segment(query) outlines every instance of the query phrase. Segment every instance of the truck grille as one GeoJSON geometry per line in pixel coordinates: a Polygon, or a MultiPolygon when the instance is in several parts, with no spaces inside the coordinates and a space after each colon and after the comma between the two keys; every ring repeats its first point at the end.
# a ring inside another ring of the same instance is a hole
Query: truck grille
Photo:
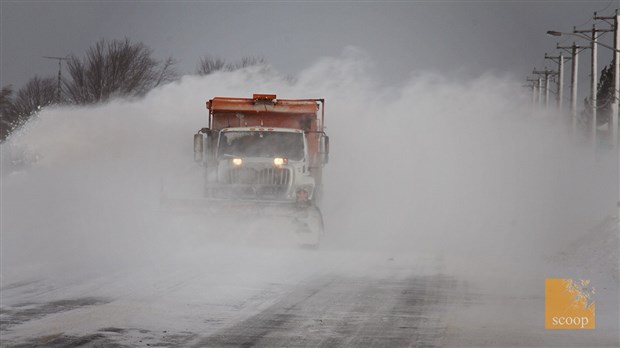
{"type": "Polygon", "coordinates": [[[229,183],[234,184],[249,185],[263,187],[280,187],[285,188],[289,185],[291,177],[290,169],[284,168],[270,168],[258,169],[243,167],[233,168],[229,171],[229,183]]]}

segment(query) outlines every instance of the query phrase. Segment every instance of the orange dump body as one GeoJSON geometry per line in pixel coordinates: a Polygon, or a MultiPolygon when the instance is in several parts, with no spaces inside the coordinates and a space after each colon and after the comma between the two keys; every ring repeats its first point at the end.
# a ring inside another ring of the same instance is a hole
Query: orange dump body
{"type": "Polygon", "coordinates": [[[219,131],[224,128],[238,127],[287,128],[303,130],[306,135],[311,168],[319,168],[319,141],[320,135],[323,131],[323,113],[320,120],[318,114],[320,102],[324,108],[324,99],[297,99],[293,100],[279,99],[274,95],[255,94],[252,98],[215,97],[206,103],[209,110],[209,128],[215,131],[219,131]]]}

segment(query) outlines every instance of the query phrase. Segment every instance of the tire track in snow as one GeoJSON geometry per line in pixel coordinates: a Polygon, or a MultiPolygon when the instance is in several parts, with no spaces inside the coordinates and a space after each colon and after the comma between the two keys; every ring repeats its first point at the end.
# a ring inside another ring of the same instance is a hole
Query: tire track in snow
{"type": "Polygon", "coordinates": [[[377,278],[323,277],[298,288],[267,309],[222,331],[201,340],[195,347],[262,347],[285,346],[289,347],[376,346],[441,346],[445,329],[445,315],[449,297],[453,297],[460,286],[454,278],[440,275],[416,276],[403,279],[377,278]]]}

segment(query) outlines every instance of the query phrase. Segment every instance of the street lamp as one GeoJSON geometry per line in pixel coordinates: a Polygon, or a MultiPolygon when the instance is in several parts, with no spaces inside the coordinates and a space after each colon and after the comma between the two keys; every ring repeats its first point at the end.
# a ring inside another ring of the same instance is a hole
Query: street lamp
{"type": "MultiPolygon", "coordinates": [[[[565,35],[570,36],[574,36],[593,42],[592,38],[589,37],[579,33],[557,32],[559,31],[547,31],[547,35],[559,37],[565,35]]],[[[617,49],[611,46],[604,44],[600,42],[596,41],[596,44],[603,47],[610,49],[616,52],[616,53],[620,53],[620,49],[617,49]]]]}

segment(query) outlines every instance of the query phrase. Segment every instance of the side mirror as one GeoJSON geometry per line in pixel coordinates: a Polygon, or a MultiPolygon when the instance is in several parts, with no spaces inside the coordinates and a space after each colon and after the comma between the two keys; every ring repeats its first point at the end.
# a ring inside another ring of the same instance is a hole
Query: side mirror
{"type": "Polygon", "coordinates": [[[205,151],[207,158],[207,162],[211,163],[211,161],[213,161],[215,157],[215,151],[217,147],[217,132],[212,130],[209,130],[205,132],[206,136],[205,143],[205,151]]]}
{"type": "Polygon", "coordinates": [[[329,161],[329,136],[325,135],[322,135],[320,139],[320,159],[322,164],[327,164],[329,161]]]}
{"type": "Polygon", "coordinates": [[[198,133],[197,133],[195,134],[194,135],[194,161],[198,162],[202,162],[204,157],[204,138],[202,134],[198,133]]]}

